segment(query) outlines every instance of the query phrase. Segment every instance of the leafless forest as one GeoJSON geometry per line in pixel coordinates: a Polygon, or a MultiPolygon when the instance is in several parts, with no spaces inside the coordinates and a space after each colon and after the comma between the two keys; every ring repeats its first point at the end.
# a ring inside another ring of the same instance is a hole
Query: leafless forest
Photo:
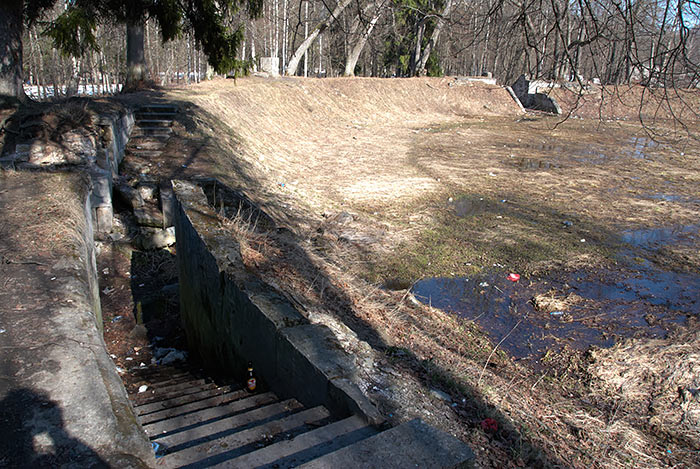
{"type": "MultiPolygon", "coordinates": [[[[350,75],[384,77],[426,75],[480,75],[490,71],[501,83],[510,83],[523,72],[537,79],[615,84],[631,82],[680,88],[698,87],[700,55],[700,3],[687,0],[478,0],[341,0],[337,3],[326,0],[265,0],[262,19],[250,20],[243,11],[230,20],[232,28],[244,28],[244,41],[239,53],[254,72],[258,57],[279,57],[280,73],[289,75],[320,76],[350,75]]],[[[24,70],[27,84],[33,85],[34,95],[44,96],[55,87],[69,94],[79,86],[90,93],[102,93],[123,82],[125,71],[125,25],[120,23],[100,25],[97,32],[99,51],[88,50],[78,59],[61,55],[42,31],[66,7],[60,2],[44,19],[24,32],[24,70]]],[[[186,35],[163,45],[155,21],[147,20],[145,31],[145,58],[152,80],[160,84],[186,83],[203,79],[208,75],[207,61],[192,36],[186,35]]]]}

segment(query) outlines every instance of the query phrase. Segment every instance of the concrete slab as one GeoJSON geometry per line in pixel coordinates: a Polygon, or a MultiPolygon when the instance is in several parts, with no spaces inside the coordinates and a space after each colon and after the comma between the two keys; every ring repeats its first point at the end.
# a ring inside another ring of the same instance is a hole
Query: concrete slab
{"type": "Polygon", "coordinates": [[[474,455],[469,447],[453,436],[427,425],[418,419],[415,419],[374,436],[309,462],[299,467],[305,469],[317,469],[353,467],[367,469],[401,469],[410,467],[431,468],[472,468],[474,463],[474,455]]]}

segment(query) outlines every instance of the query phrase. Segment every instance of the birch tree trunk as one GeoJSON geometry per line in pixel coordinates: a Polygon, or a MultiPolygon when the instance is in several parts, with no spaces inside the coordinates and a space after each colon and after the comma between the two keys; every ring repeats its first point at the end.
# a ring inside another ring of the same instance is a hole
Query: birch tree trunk
{"type": "Polygon", "coordinates": [[[330,15],[318,25],[314,29],[306,38],[297,49],[291,58],[284,75],[291,76],[295,75],[300,61],[308,49],[318,36],[323,32],[333,23],[346,7],[350,4],[352,0],[341,0],[330,15]]]}
{"type": "Polygon", "coordinates": [[[372,17],[365,30],[354,44],[351,49],[346,60],[344,75],[347,76],[354,76],[354,71],[359,57],[371,34],[373,29],[383,13],[383,5],[377,5],[374,16],[372,17]]]}
{"type": "Polygon", "coordinates": [[[425,69],[428,59],[434,48],[438,40],[447,18],[452,10],[453,0],[447,0],[442,13],[439,18],[428,43],[422,53],[416,67],[417,73],[420,75],[425,75],[426,71],[425,69]]]}

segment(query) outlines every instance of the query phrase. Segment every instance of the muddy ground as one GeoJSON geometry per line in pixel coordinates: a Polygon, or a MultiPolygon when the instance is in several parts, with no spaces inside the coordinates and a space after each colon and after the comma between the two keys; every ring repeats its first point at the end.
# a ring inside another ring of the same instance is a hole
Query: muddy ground
{"type": "MultiPolygon", "coordinates": [[[[386,80],[250,80],[218,81],[164,93],[185,110],[175,127],[179,140],[159,169],[169,166],[178,177],[215,176],[226,186],[243,191],[286,230],[269,230],[225,215],[221,220],[241,242],[242,257],[248,268],[285,293],[307,316],[333,326],[353,354],[367,359],[358,369],[366,384],[363,390],[392,421],[418,416],[459,436],[476,450],[479,467],[654,467],[698,465],[699,452],[700,360],[696,327],[700,281],[700,146],[665,115],[657,115],[653,134],[636,120],[640,106],[617,99],[608,117],[593,100],[566,119],[516,111],[503,90],[486,86],[455,87],[446,79],[386,80]],[[516,283],[507,279],[510,273],[521,275],[516,283]]],[[[696,130],[698,122],[686,114],[685,124],[696,130]]]]}

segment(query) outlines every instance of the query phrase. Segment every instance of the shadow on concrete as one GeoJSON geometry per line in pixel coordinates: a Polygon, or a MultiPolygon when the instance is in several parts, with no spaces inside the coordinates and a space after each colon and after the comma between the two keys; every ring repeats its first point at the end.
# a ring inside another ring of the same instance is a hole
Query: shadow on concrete
{"type": "Polygon", "coordinates": [[[35,468],[67,466],[96,468],[110,466],[96,452],[83,442],[76,439],[65,431],[63,413],[57,402],[53,401],[43,392],[25,388],[17,388],[10,391],[0,403],[0,467],[35,468]]]}

